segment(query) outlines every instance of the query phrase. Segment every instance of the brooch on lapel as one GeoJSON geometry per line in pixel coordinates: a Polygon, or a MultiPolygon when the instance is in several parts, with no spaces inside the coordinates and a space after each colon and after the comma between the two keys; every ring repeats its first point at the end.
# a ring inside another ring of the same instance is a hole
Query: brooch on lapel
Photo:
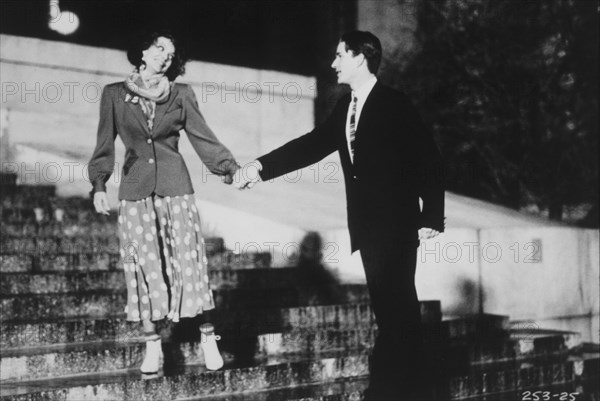
{"type": "Polygon", "coordinates": [[[130,102],[134,104],[137,104],[139,101],[139,96],[132,96],[131,94],[127,93],[126,92],[125,99],[125,103],[130,102]]]}

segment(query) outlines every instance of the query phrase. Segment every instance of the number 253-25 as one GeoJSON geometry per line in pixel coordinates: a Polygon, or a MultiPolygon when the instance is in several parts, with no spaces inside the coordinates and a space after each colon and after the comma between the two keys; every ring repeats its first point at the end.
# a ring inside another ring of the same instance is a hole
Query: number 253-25
{"type": "Polygon", "coordinates": [[[538,391],[534,392],[528,391],[523,391],[521,401],[548,401],[552,400],[563,401],[576,401],[579,394],[575,392],[573,393],[562,392],[560,393],[552,393],[548,391],[538,391]]]}

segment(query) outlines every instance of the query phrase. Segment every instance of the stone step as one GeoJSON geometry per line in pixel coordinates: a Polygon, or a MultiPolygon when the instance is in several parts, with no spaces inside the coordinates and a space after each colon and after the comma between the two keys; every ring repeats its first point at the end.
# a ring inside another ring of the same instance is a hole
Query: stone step
{"type": "Polygon", "coordinates": [[[80,374],[59,380],[3,381],[1,386],[0,395],[12,400],[137,400],[155,400],[192,399],[204,396],[227,395],[253,392],[270,389],[333,381],[347,378],[364,377],[368,372],[368,354],[360,352],[348,356],[346,352],[332,352],[308,359],[301,357],[291,357],[283,360],[273,359],[252,361],[246,365],[226,365],[224,369],[214,372],[206,371],[201,365],[187,366],[183,372],[172,376],[167,371],[163,377],[151,380],[141,380],[138,368],[114,370],[112,375],[80,374]]]}
{"type": "MultiPolygon", "coordinates": [[[[143,337],[138,329],[119,339],[109,341],[103,340],[57,344],[45,346],[12,348],[4,349],[1,355],[0,366],[2,379],[20,379],[50,376],[70,375],[75,367],[78,372],[96,372],[100,370],[123,369],[140,363],[143,358],[143,337]],[[78,361],[78,367],[73,366],[73,361],[78,361]],[[45,370],[40,370],[42,365],[47,366],[45,370]]],[[[377,329],[373,326],[340,329],[295,327],[281,332],[270,332],[256,336],[250,331],[226,331],[217,326],[222,340],[219,346],[226,353],[233,355],[237,360],[275,358],[290,355],[301,355],[309,357],[327,352],[363,350],[373,347],[377,329]]],[[[558,334],[544,336],[554,341],[539,342],[526,349],[518,340],[510,339],[486,340],[469,343],[466,347],[461,343],[441,341],[439,327],[427,323],[423,329],[430,358],[456,372],[463,363],[465,372],[477,369],[497,370],[497,366],[510,366],[528,361],[565,359],[569,352],[558,340],[563,338],[558,334]],[[462,353],[465,361],[458,361],[456,356],[462,353]]],[[[177,333],[160,330],[165,342],[166,350],[171,349],[172,360],[180,364],[190,364],[199,363],[200,347],[199,329],[187,327],[178,329],[186,333],[185,337],[174,341],[177,333]]]]}
{"type": "MultiPolygon", "coordinates": [[[[542,358],[553,359],[566,357],[572,353],[576,345],[574,342],[570,349],[566,345],[570,333],[564,332],[559,332],[539,334],[535,342],[528,338],[505,338],[489,339],[449,340],[438,325],[424,324],[423,331],[427,349],[438,358],[444,360],[444,364],[453,369],[460,369],[461,364],[467,369],[489,367],[493,365],[526,361],[542,358]]],[[[341,329],[328,330],[297,327],[290,330],[260,334],[258,338],[257,356],[271,356],[320,352],[324,350],[372,348],[377,334],[376,325],[365,326],[348,329],[341,329]]]]}
{"type": "Polygon", "coordinates": [[[272,255],[268,252],[240,252],[229,250],[227,250],[217,253],[211,255],[207,248],[209,270],[214,269],[234,270],[255,269],[259,269],[271,267],[272,255]]]}
{"type": "MultiPolygon", "coordinates": [[[[241,393],[212,396],[211,395],[189,398],[178,398],[190,401],[279,401],[283,400],[294,401],[359,401],[368,385],[368,377],[359,377],[314,384],[295,384],[291,387],[270,389],[259,391],[246,391],[241,393]]],[[[1,400],[8,401],[13,401],[62,400],[66,400],[55,392],[50,392],[42,397],[41,393],[25,394],[18,396],[10,396],[2,397],[1,400]]],[[[169,397],[170,400],[178,400],[175,398],[169,397]]]]}
{"type": "MultiPolygon", "coordinates": [[[[19,186],[13,193],[0,197],[0,206],[2,209],[2,216],[5,221],[19,222],[34,221],[39,221],[39,217],[43,217],[42,220],[46,222],[52,222],[61,220],[67,222],[77,222],[81,223],[98,219],[106,219],[105,215],[96,214],[91,197],[59,197],[55,196],[53,188],[46,188],[40,193],[36,193],[34,189],[27,189],[27,187],[19,186]],[[39,208],[38,213],[41,211],[44,216],[36,216],[33,209],[39,208]],[[60,209],[60,216],[55,212],[60,209]]],[[[111,213],[115,216],[109,217],[112,221],[116,221],[116,213],[111,213]]]]}
{"type": "Polygon", "coordinates": [[[71,254],[107,252],[110,253],[118,253],[120,249],[119,240],[114,232],[109,236],[91,235],[85,235],[63,236],[58,235],[44,236],[37,235],[33,236],[28,236],[0,235],[0,254],[8,255],[11,254],[23,255],[21,254],[52,256],[58,254],[71,254]]]}
{"type": "Polygon", "coordinates": [[[2,194],[8,193],[8,191],[13,190],[16,186],[17,178],[17,174],[8,172],[1,171],[3,172],[0,172],[0,189],[2,189],[2,194]]]}
{"type": "MultiPolygon", "coordinates": [[[[455,393],[449,393],[453,395],[447,395],[441,400],[472,401],[505,401],[534,400],[536,395],[538,400],[546,399],[551,400],[571,400],[575,401],[592,400],[596,399],[587,397],[578,381],[570,381],[554,384],[545,384],[541,386],[523,387],[519,388],[519,386],[509,387],[503,385],[490,389],[489,382],[494,380],[487,377],[475,379],[480,384],[476,384],[470,391],[464,391],[464,387],[454,388],[455,393]],[[474,395],[464,395],[466,394],[476,394],[474,395]]],[[[513,372],[507,372],[504,374],[513,375],[513,372]]]]}
{"type": "Polygon", "coordinates": [[[497,370],[499,366],[511,366],[537,360],[551,360],[564,359],[575,352],[575,346],[568,347],[566,342],[570,341],[569,334],[565,332],[556,332],[551,334],[547,333],[539,336],[537,341],[533,342],[528,338],[511,338],[489,340],[484,338],[477,340],[451,340],[447,348],[441,348],[440,352],[445,366],[456,374],[465,374],[475,369],[486,370],[497,370]]]}
{"type": "MultiPolygon", "coordinates": [[[[27,295],[0,294],[0,303],[2,307],[2,318],[4,322],[25,320],[48,319],[86,315],[99,317],[120,314],[126,304],[126,295],[125,291],[98,290],[93,291],[53,294],[27,295]]],[[[365,285],[344,285],[338,287],[335,296],[328,299],[316,288],[307,288],[225,289],[214,291],[215,302],[220,311],[235,309],[242,310],[277,307],[281,308],[327,304],[348,303],[359,303],[368,301],[368,292],[365,285]]]]}
{"type": "MultiPolygon", "coordinates": [[[[139,366],[143,360],[145,347],[142,336],[124,341],[97,341],[3,350],[0,359],[0,380],[14,380],[37,379],[82,373],[107,372],[139,366]]],[[[370,348],[374,339],[374,330],[344,330],[328,329],[306,330],[297,329],[284,334],[284,338],[271,334],[252,337],[245,333],[232,334],[222,331],[217,332],[222,338],[218,346],[231,363],[249,360],[285,359],[293,355],[300,355],[307,359],[315,358],[324,353],[339,351],[349,353],[370,348]]],[[[198,331],[195,331],[193,341],[179,342],[163,342],[166,365],[184,365],[205,364],[198,331]]]]}
{"type": "Polygon", "coordinates": [[[3,196],[0,201],[3,208],[17,211],[31,209],[38,207],[51,211],[59,208],[64,210],[65,216],[76,216],[79,211],[91,211],[95,212],[93,205],[93,201],[91,197],[87,197],[75,196],[71,197],[43,196],[37,196],[33,193],[25,194],[18,193],[18,191],[9,196],[3,196]]]}
{"type": "Polygon", "coordinates": [[[63,252],[64,253],[79,253],[90,252],[94,250],[109,252],[119,252],[119,242],[115,230],[113,230],[107,235],[103,235],[102,230],[98,233],[94,234],[90,234],[82,233],[75,229],[69,232],[53,233],[49,235],[33,233],[29,235],[18,235],[0,234],[1,247],[0,250],[3,253],[22,253],[39,254],[63,252]]]}
{"type": "Polygon", "coordinates": [[[13,199],[28,201],[39,200],[42,202],[48,198],[52,198],[56,196],[56,186],[52,185],[12,185],[8,184],[0,194],[0,200],[13,199]]]}
{"type": "MultiPolygon", "coordinates": [[[[76,376],[66,376],[59,379],[46,379],[23,381],[2,381],[1,395],[5,401],[69,400],[134,400],[233,399],[234,395],[242,399],[263,399],[261,396],[275,390],[284,392],[294,387],[310,384],[316,387],[324,384],[328,386],[337,381],[353,379],[357,381],[356,386],[349,392],[345,389],[329,387],[334,390],[322,395],[305,394],[316,399],[347,399],[352,394],[355,398],[365,388],[368,369],[368,353],[363,350],[351,355],[346,352],[335,352],[319,355],[309,360],[296,356],[284,360],[278,359],[256,360],[246,365],[227,365],[222,371],[208,372],[198,365],[187,366],[175,375],[165,372],[164,376],[149,380],[141,380],[135,368],[119,370],[107,375],[91,374],[80,374],[76,376]]],[[[430,383],[440,389],[437,400],[513,400],[522,398],[508,398],[528,390],[541,389],[561,391],[577,391],[578,376],[573,361],[566,360],[540,361],[522,366],[515,366],[495,371],[474,371],[465,376],[451,377],[447,380],[439,377],[429,377],[430,383]]]]}
{"type": "MultiPolygon", "coordinates": [[[[308,401],[359,401],[361,398],[368,384],[368,379],[347,380],[350,385],[346,387],[345,382],[334,383],[323,386],[327,390],[318,394],[310,394],[304,395],[299,398],[256,398],[253,394],[251,398],[238,398],[234,397],[230,398],[217,397],[213,398],[202,398],[197,400],[212,400],[210,401],[247,399],[268,401],[275,400],[308,401]]],[[[526,399],[532,400],[537,399],[532,395],[533,391],[513,390],[492,393],[486,390],[480,396],[450,397],[447,393],[435,392],[426,400],[431,401],[444,401],[448,400],[457,401],[514,401],[526,399]]],[[[587,398],[588,392],[578,393],[579,388],[576,382],[568,382],[560,384],[544,387],[538,395],[538,400],[542,400],[545,392],[547,397],[551,397],[555,394],[558,395],[548,400],[558,400],[562,398],[564,400],[583,401],[584,399],[596,401],[599,398],[587,398]]]]}
{"type": "Polygon", "coordinates": [[[107,237],[116,236],[116,216],[107,216],[101,215],[97,221],[91,222],[84,224],[78,224],[61,223],[53,221],[43,221],[39,223],[33,222],[8,222],[3,220],[3,224],[0,228],[0,233],[4,236],[27,237],[36,236],[49,237],[47,236],[68,237],[86,236],[89,237],[107,237]]]}
{"type": "MultiPolygon", "coordinates": [[[[120,250],[120,243],[114,231],[109,235],[105,236],[98,234],[91,235],[87,234],[70,233],[73,235],[61,235],[57,234],[49,235],[41,235],[35,234],[24,236],[0,234],[0,254],[15,254],[19,255],[23,254],[42,255],[68,254],[95,253],[105,252],[110,253],[118,253],[120,250]]],[[[226,251],[223,238],[218,237],[206,237],[204,239],[207,252],[210,255],[226,251]]]]}
{"type": "MultiPolygon", "coordinates": [[[[30,367],[35,366],[41,376],[70,374],[73,361],[79,361],[78,372],[88,372],[131,366],[142,362],[144,336],[137,330],[136,335],[119,341],[109,341],[105,340],[56,344],[47,346],[12,348],[3,350],[0,360],[0,367],[5,373],[1,374],[3,379],[20,379],[34,377],[30,367]],[[50,367],[42,372],[38,368],[44,363],[50,367]],[[99,353],[103,357],[102,368],[98,367],[99,353]],[[127,361],[123,362],[123,355],[127,356],[127,361]]],[[[218,333],[222,339],[219,344],[220,350],[238,360],[276,358],[281,358],[291,355],[315,356],[327,352],[369,349],[373,346],[376,333],[375,327],[344,329],[296,328],[280,333],[270,333],[252,337],[251,332],[230,332],[219,329],[218,333]]],[[[199,330],[187,333],[185,341],[170,341],[168,333],[161,331],[165,341],[165,349],[171,349],[172,360],[180,364],[196,364],[199,354],[201,358],[199,330]]],[[[439,330],[426,330],[425,337],[429,338],[438,334],[439,330]]],[[[438,340],[427,340],[427,344],[438,345],[438,340]]]]}
{"type": "Polygon", "coordinates": [[[450,339],[459,338],[467,339],[472,338],[486,338],[490,339],[507,336],[510,328],[509,316],[490,314],[484,314],[477,314],[458,316],[446,316],[443,323],[448,326],[448,333],[450,339]]]}
{"type": "Polygon", "coordinates": [[[4,223],[15,225],[15,229],[21,226],[27,226],[32,224],[45,227],[61,226],[84,225],[93,222],[106,222],[117,223],[117,213],[112,211],[109,215],[97,214],[93,205],[91,199],[77,198],[60,198],[54,197],[38,198],[23,198],[18,196],[14,197],[5,197],[0,200],[0,215],[4,223]]]}
{"type": "MultiPolygon", "coordinates": [[[[350,328],[374,325],[374,319],[369,304],[339,304],[341,305],[307,306],[291,308],[272,308],[238,311],[232,310],[221,314],[218,309],[211,316],[211,320],[220,331],[237,335],[241,333],[256,335],[281,331],[295,327],[328,328],[350,328]]],[[[141,326],[139,322],[126,322],[124,313],[118,315],[100,319],[87,316],[44,322],[14,323],[3,321],[0,333],[0,344],[2,349],[32,346],[41,346],[54,344],[115,339],[119,341],[125,341],[142,335],[141,326]]],[[[182,319],[178,324],[160,322],[157,327],[161,332],[166,331],[180,341],[186,340],[186,333],[197,333],[201,318],[182,319]]],[[[439,309],[439,301],[428,301],[421,304],[422,310],[439,309]]]]}
{"type": "Polygon", "coordinates": [[[276,401],[280,400],[297,401],[359,401],[364,391],[368,385],[368,377],[353,378],[340,380],[331,382],[292,387],[288,388],[269,390],[236,395],[232,395],[211,397],[203,397],[198,400],[207,401],[242,401],[246,400],[261,401],[276,401]]]}
{"type": "MultiPolygon", "coordinates": [[[[71,253],[51,252],[43,254],[26,252],[21,254],[11,253],[0,254],[0,273],[52,272],[61,271],[79,271],[83,272],[113,270],[122,269],[121,256],[119,252],[103,252],[71,253]]],[[[208,263],[209,269],[246,269],[265,268],[271,266],[271,254],[267,252],[253,253],[238,253],[228,250],[218,253],[213,253],[207,247],[208,263]]]]}
{"type": "MultiPolygon", "coordinates": [[[[99,341],[86,343],[60,344],[53,346],[37,347],[15,350],[3,351],[0,361],[0,380],[30,380],[73,375],[74,374],[109,372],[117,370],[139,367],[144,357],[145,347],[143,340],[138,338],[134,341],[125,342],[99,341]]],[[[199,342],[191,343],[168,343],[164,342],[163,347],[166,365],[204,365],[204,356],[199,342]]],[[[237,339],[230,338],[219,343],[219,347],[228,364],[232,364],[235,358],[226,351],[233,346],[227,343],[237,339]]]]}
{"type": "Polygon", "coordinates": [[[25,202],[17,201],[21,203],[20,205],[10,204],[15,201],[7,201],[6,199],[2,201],[2,221],[11,224],[27,224],[38,223],[46,225],[60,225],[67,226],[88,224],[94,222],[108,222],[116,223],[117,219],[117,212],[112,212],[109,216],[96,213],[91,200],[85,200],[85,201],[74,205],[64,204],[64,198],[54,198],[44,200],[34,200],[25,202]]]}
{"type": "MultiPolygon", "coordinates": [[[[483,400],[496,399],[521,400],[525,391],[549,391],[554,394],[563,391],[577,392],[577,384],[581,376],[576,370],[574,361],[567,358],[560,360],[541,360],[513,365],[500,370],[473,370],[467,375],[451,377],[448,383],[448,399],[483,400]]],[[[559,399],[555,397],[549,399],[559,399]]],[[[584,398],[575,398],[579,400],[584,398]]]]}
{"type": "MultiPolygon", "coordinates": [[[[230,310],[220,314],[219,308],[209,316],[219,331],[234,336],[257,336],[261,334],[288,331],[294,328],[316,329],[348,329],[371,328],[376,324],[369,304],[362,303],[294,307],[290,308],[267,308],[251,310],[230,310]]],[[[140,323],[134,322],[126,322],[124,314],[103,318],[96,318],[89,316],[76,317],[52,321],[13,322],[3,321],[0,333],[0,345],[2,349],[43,346],[55,344],[105,340],[125,341],[142,335],[140,323]]],[[[165,338],[171,338],[175,341],[196,341],[198,330],[202,317],[191,319],[184,319],[176,324],[165,321],[159,322],[157,327],[165,338]]],[[[440,326],[439,319],[441,305],[439,301],[421,301],[422,322],[434,328],[440,326]]],[[[438,329],[440,338],[445,333],[438,329]]]]}
{"type": "MultiPolygon", "coordinates": [[[[118,271],[62,272],[24,273],[0,273],[0,293],[5,295],[12,294],[45,294],[69,292],[79,292],[99,290],[109,288],[115,291],[126,291],[126,285],[123,271],[118,271]]],[[[314,282],[306,269],[290,267],[291,268],[260,268],[239,270],[211,270],[209,274],[211,286],[215,290],[227,288],[268,288],[319,286],[319,282],[314,282]]]]}
{"type": "MultiPolygon", "coordinates": [[[[94,291],[109,288],[113,291],[126,291],[126,285],[123,271],[119,270],[99,271],[82,272],[78,271],[31,273],[0,273],[0,291],[1,297],[7,297],[11,295],[42,294],[94,291]]],[[[313,281],[311,276],[306,269],[291,267],[285,268],[225,269],[213,270],[209,272],[211,288],[215,290],[222,289],[245,288],[269,288],[323,286],[321,283],[313,281]]]]}
{"type": "Polygon", "coordinates": [[[26,253],[20,254],[4,254],[0,255],[0,273],[27,272],[78,271],[98,271],[117,270],[121,262],[121,257],[119,253],[98,252],[100,253],[81,253],[77,254],[65,253],[31,254],[26,253]]]}

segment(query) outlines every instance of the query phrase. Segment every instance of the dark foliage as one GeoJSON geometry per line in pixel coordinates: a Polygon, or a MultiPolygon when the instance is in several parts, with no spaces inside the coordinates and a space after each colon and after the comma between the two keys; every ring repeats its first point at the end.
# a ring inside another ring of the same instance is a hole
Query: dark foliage
{"type": "Polygon", "coordinates": [[[557,221],[572,208],[598,208],[598,121],[598,2],[587,0],[516,1],[512,0],[421,0],[418,7],[417,50],[395,84],[408,92],[433,128],[447,163],[449,190],[517,208],[534,206],[557,221]]]}

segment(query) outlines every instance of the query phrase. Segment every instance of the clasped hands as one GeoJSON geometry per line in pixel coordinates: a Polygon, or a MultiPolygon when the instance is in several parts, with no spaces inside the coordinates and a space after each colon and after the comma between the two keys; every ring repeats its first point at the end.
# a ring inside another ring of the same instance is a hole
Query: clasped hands
{"type": "Polygon", "coordinates": [[[232,180],[235,187],[240,190],[249,189],[253,187],[257,182],[261,181],[260,175],[259,173],[262,169],[262,164],[258,160],[254,160],[237,169],[234,175],[232,180]]]}

